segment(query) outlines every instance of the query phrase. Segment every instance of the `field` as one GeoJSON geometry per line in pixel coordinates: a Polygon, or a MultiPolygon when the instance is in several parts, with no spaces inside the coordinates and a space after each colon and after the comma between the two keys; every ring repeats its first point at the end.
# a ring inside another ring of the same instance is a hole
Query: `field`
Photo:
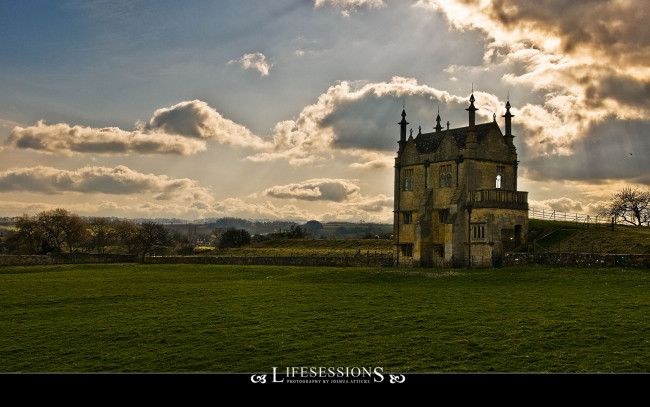
{"type": "Polygon", "coordinates": [[[634,269],[565,269],[541,267],[465,270],[439,270],[371,268],[338,268],[247,266],[151,265],[130,264],[0,268],[0,372],[270,372],[272,367],[303,366],[378,366],[389,372],[650,372],[649,271],[634,269]]]}
{"type": "Polygon", "coordinates": [[[276,239],[258,243],[254,243],[249,246],[238,248],[218,249],[210,250],[201,255],[208,256],[258,257],[275,256],[352,256],[356,254],[385,255],[391,255],[393,241],[386,239],[276,239]]]}
{"type": "Polygon", "coordinates": [[[592,225],[578,224],[571,222],[559,222],[531,219],[530,226],[544,231],[541,238],[537,241],[536,250],[556,252],[636,254],[650,254],[650,227],[616,225],[614,230],[605,225],[596,226],[592,225]]]}

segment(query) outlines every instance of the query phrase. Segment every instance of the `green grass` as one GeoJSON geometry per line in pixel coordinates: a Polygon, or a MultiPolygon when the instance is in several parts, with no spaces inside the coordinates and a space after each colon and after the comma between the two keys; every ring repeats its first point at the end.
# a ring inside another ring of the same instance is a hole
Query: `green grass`
{"type": "Polygon", "coordinates": [[[230,256],[239,257],[294,256],[336,256],[353,255],[359,253],[364,254],[391,255],[393,241],[386,239],[276,239],[254,244],[246,247],[223,249],[215,249],[209,252],[201,253],[201,256],[230,256]]]}
{"type": "Polygon", "coordinates": [[[305,366],[379,366],[388,372],[650,372],[649,270],[627,269],[567,269],[540,267],[475,270],[436,270],[408,269],[182,265],[81,265],[0,268],[0,372],[270,372],[272,367],[305,366]]]}
{"type": "Polygon", "coordinates": [[[616,225],[613,231],[609,226],[602,225],[598,226],[572,223],[573,222],[556,222],[545,220],[530,219],[530,227],[546,231],[545,237],[536,241],[538,249],[554,252],[597,253],[632,254],[650,254],[650,227],[645,227],[621,225],[616,225]]]}

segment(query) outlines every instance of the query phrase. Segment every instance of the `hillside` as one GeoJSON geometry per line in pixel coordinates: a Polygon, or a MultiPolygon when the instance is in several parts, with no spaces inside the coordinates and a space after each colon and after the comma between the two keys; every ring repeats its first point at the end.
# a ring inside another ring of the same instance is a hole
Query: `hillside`
{"type": "Polygon", "coordinates": [[[645,227],[616,225],[613,231],[611,226],[578,224],[570,222],[560,222],[544,220],[530,219],[531,235],[535,235],[535,238],[530,240],[527,251],[545,252],[543,251],[558,252],[595,253],[640,254],[650,254],[650,227],[645,227]]]}

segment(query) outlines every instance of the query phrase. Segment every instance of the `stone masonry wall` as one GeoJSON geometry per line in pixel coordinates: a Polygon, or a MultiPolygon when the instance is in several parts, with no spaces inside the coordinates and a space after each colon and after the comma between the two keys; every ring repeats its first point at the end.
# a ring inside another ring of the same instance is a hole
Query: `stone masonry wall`
{"type": "MultiPolygon", "coordinates": [[[[393,267],[393,256],[362,256],[323,257],[309,256],[285,257],[198,257],[166,256],[146,257],[144,263],[153,264],[212,264],[235,265],[281,265],[304,266],[333,266],[342,267],[346,266],[365,267],[393,267]]],[[[0,266],[18,266],[95,263],[133,263],[139,260],[133,255],[109,255],[64,253],[66,254],[32,255],[0,255],[0,266]]]]}
{"type": "Polygon", "coordinates": [[[632,254],[601,254],[579,253],[540,253],[536,254],[526,253],[507,253],[504,258],[503,263],[504,266],[534,265],[532,264],[572,267],[611,267],[622,266],[629,267],[650,268],[650,255],[632,254]]]}
{"type": "Polygon", "coordinates": [[[345,267],[349,266],[356,267],[392,267],[393,263],[393,256],[367,256],[345,257],[327,257],[305,256],[283,257],[206,257],[158,256],[146,258],[145,262],[149,264],[209,264],[232,265],[272,265],[295,266],[324,266],[345,267]]]}
{"type": "Polygon", "coordinates": [[[135,262],[135,255],[103,254],[77,253],[50,253],[46,255],[0,255],[0,266],[18,266],[41,265],[68,264],[110,263],[120,263],[135,262]]]}

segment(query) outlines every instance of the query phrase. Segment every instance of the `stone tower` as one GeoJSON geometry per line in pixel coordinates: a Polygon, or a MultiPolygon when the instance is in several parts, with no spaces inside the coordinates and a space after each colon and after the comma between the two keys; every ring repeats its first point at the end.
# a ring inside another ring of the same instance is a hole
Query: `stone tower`
{"type": "Polygon", "coordinates": [[[498,264],[504,253],[519,246],[528,230],[528,213],[527,192],[517,191],[517,155],[513,140],[509,100],[506,105],[504,135],[496,121],[480,124],[475,124],[475,99],[472,91],[468,113],[468,126],[453,129],[441,127],[439,111],[434,132],[407,136],[407,125],[405,108],[401,113],[399,148],[395,162],[394,253],[397,264],[429,267],[459,265],[498,264]]]}

